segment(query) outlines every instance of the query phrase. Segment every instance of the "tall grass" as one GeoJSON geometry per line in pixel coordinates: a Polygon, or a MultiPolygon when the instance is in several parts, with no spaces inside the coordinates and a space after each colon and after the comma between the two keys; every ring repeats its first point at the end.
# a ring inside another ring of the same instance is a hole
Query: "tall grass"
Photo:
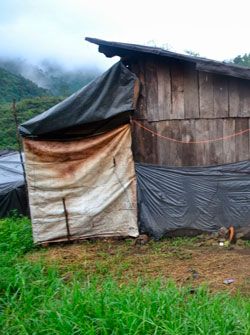
{"type": "Polygon", "coordinates": [[[46,334],[51,335],[60,334],[94,334],[170,334],[201,334],[210,335],[220,334],[231,335],[250,334],[250,302],[239,296],[232,297],[223,293],[214,295],[209,294],[206,289],[200,288],[192,294],[188,288],[178,289],[174,283],[159,280],[143,281],[127,284],[119,284],[108,276],[104,277],[95,276],[86,279],[80,270],[74,273],[71,279],[62,276],[57,266],[49,267],[40,261],[30,263],[23,255],[32,250],[31,234],[29,221],[24,218],[12,218],[0,221],[0,250],[1,256],[0,307],[0,334],[46,334]]]}

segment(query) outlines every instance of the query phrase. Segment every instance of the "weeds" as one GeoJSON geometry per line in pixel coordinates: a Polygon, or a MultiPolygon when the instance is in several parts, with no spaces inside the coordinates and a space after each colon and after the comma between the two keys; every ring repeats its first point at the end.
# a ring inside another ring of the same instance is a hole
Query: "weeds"
{"type": "MultiPolygon", "coordinates": [[[[120,283],[110,276],[110,269],[112,262],[108,263],[105,255],[100,255],[104,260],[105,264],[99,260],[93,264],[95,271],[91,276],[84,276],[84,271],[80,269],[69,270],[63,277],[57,265],[49,265],[40,260],[30,261],[24,257],[25,253],[33,251],[29,219],[15,217],[0,221],[0,251],[1,255],[0,308],[0,333],[7,335],[42,334],[55,335],[82,334],[86,335],[97,334],[103,335],[118,334],[206,334],[234,335],[250,334],[250,302],[241,296],[231,296],[224,293],[210,294],[206,288],[201,287],[192,292],[188,287],[179,288],[172,282],[161,279],[142,279],[136,282],[120,283]]],[[[131,265],[127,261],[119,265],[121,269],[126,269],[131,265]]]]}

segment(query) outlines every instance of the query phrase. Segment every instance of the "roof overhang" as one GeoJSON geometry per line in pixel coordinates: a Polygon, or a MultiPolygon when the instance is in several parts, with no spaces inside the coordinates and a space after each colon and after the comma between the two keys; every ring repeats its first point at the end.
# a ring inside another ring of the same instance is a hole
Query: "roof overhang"
{"type": "Polygon", "coordinates": [[[159,57],[166,57],[170,59],[174,59],[194,63],[197,70],[206,72],[215,73],[250,80],[250,68],[240,66],[224,62],[221,62],[209,59],[176,53],[163,49],[157,47],[153,47],[141,45],[116,42],[108,41],[94,38],[86,37],[86,41],[93,43],[99,46],[99,51],[109,57],[117,56],[122,57],[134,56],[135,57],[140,57],[144,54],[148,54],[153,55],[159,57]]]}

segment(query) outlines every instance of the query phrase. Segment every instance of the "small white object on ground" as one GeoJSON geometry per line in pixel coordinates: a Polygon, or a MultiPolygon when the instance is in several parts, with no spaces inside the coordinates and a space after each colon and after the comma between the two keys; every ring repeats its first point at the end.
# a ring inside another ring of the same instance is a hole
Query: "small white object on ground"
{"type": "Polygon", "coordinates": [[[223,282],[223,283],[228,285],[234,282],[235,280],[232,278],[228,278],[230,279],[225,279],[223,282]]]}

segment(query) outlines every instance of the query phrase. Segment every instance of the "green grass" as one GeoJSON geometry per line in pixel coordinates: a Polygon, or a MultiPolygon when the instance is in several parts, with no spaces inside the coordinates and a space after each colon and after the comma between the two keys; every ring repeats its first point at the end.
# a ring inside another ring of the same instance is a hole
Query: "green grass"
{"type": "Polygon", "coordinates": [[[83,270],[77,269],[68,277],[62,274],[56,265],[48,265],[40,260],[32,261],[24,255],[33,252],[30,223],[28,219],[14,217],[0,221],[0,334],[47,334],[51,335],[56,334],[108,334],[174,334],[178,335],[189,334],[202,334],[206,335],[225,334],[250,334],[250,301],[239,295],[233,296],[224,293],[210,294],[204,287],[200,287],[192,295],[189,287],[177,288],[173,282],[166,282],[162,279],[150,280],[140,280],[136,282],[119,283],[110,277],[108,269],[97,263],[96,275],[86,277],[83,270]]]}

